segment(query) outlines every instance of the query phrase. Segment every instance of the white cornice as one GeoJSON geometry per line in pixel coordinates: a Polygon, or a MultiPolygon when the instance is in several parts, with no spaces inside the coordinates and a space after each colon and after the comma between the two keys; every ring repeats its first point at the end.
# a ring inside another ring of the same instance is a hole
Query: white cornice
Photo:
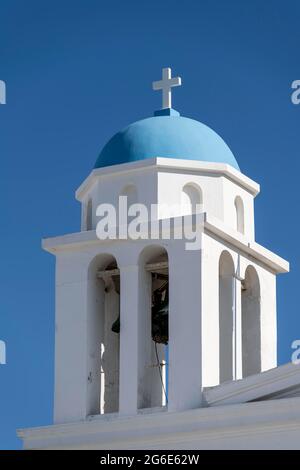
{"type": "Polygon", "coordinates": [[[300,365],[289,363],[265,372],[249,376],[240,380],[227,382],[215,387],[207,388],[204,392],[204,400],[208,406],[225,405],[248,402],[250,401],[266,399],[269,397],[279,396],[288,390],[300,387],[300,365]]]}
{"type": "MultiPolygon", "coordinates": [[[[208,233],[212,233],[224,241],[231,244],[233,248],[237,249],[249,256],[262,263],[276,273],[284,273],[289,271],[289,264],[287,261],[253,241],[250,240],[236,231],[227,226],[218,219],[204,213],[198,230],[203,230],[202,220],[204,225],[204,230],[208,233]]],[[[104,247],[110,244],[122,243],[123,245],[128,240],[109,240],[99,240],[94,229],[90,231],[84,231],[51,238],[43,239],[42,244],[43,249],[55,255],[60,252],[75,250],[80,250],[87,246],[100,245],[104,247]]],[[[174,218],[174,228],[181,223],[181,218],[174,218]]],[[[148,234],[148,224],[144,224],[146,225],[141,227],[141,234],[146,228],[148,234]]],[[[172,234],[172,225],[171,223],[171,236],[172,234]]]]}
{"type": "Polygon", "coordinates": [[[239,249],[261,262],[277,273],[285,273],[289,272],[289,262],[254,241],[250,240],[235,230],[234,230],[226,225],[220,220],[205,213],[204,227],[207,231],[212,233],[219,237],[220,239],[229,243],[234,247],[239,249]]]}
{"type": "Polygon", "coordinates": [[[261,186],[228,164],[197,161],[182,159],[176,159],[156,157],[155,158],[101,168],[92,170],[90,174],[79,187],[75,194],[77,200],[81,201],[84,197],[87,191],[92,187],[95,182],[104,177],[115,176],[119,174],[123,175],[127,173],[146,171],[157,169],[164,171],[176,170],[200,173],[215,174],[227,177],[247,190],[254,196],[258,194],[261,186]]]}
{"type": "Polygon", "coordinates": [[[79,422],[19,430],[18,435],[24,442],[24,448],[91,448],[98,449],[175,448],[178,443],[188,449],[192,441],[198,445],[192,448],[222,447],[222,440],[227,439],[223,445],[227,448],[231,439],[231,449],[242,437],[247,449],[247,437],[260,435],[260,439],[279,433],[295,432],[300,435],[300,398],[283,399],[196,409],[179,412],[166,412],[162,414],[157,412],[141,415],[121,416],[116,414],[91,418],[79,422]]]}

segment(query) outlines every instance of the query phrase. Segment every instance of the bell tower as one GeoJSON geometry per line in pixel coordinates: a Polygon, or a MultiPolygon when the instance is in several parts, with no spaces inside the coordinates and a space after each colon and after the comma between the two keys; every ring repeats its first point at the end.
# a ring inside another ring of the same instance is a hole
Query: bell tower
{"type": "Polygon", "coordinates": [[[242,173],[232,152],[220,136],[202,123],[182,116],[171,107],[171,87],[181,85],[181,77],[171,78],[171,69],[164,69],[162,80],[153,84],[153,88],[163,90],[163,107],[152,117],[137,121],[116,134],[103,148],[94,168],[75,193],[82,207],[80,232],[43,240],[43,248],[56,256],[55,405],[54,424],[87,422],[136,416],[183,411],[205,407],[204,389],[235,381],[277,367],[276,291],[276,274],[288,271],[288,263],[256,242],[254,226],[254,199],[259,191],[259,185],[242,173]],[[99,237],[101,227],[106,227],[106,237],[99,237]],[[116,215],[112,226],[108,215],[116,215]]]}

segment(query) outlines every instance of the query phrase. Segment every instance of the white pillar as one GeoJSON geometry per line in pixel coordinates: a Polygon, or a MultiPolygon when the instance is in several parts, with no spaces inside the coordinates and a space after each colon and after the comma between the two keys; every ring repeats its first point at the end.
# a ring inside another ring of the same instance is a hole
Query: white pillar
{"type": "Polygon", "coordinates": [[[71,253],[58,255],[56,263],[56,311],[55,346],[55,385],[54,408],[54,423],[61,423],[78,421],[86,418],[88,411],[87,394],[88,382],[87,359],[87,278],[86,267],[82,261],[80,254],[71,253]]]}
{"type": "Polygon", "coordinates": [[[120,322],[121,326],[120,331],[120,371],[119,394],[119,412],[122,414],[134,414],[137,412],[138,400],[138,346],[139,338],[138,334],[139,326],[139,271],[138,266],[128,266],[124,267],[120,267],[120,322]]]}
{"type": "Polygon", "coordinates": [[[203,343],[202,354],[203,387],[218,385],[220,380],[220,361],[219,314],[219,263],[220,253],[215,245],[215,241],[206,236],[203,241],[202,270],[203,268],[202,285],[202,308],[203,312],[202,319],[202,345],[203,343]],[[216,295],[211,295],[213,291],[216,295]]]}
{"type": "Polygon", "coordinates": [[[241,292],[241,282],[238,278],[234,277],[233,282],[235,283],[234,290],[234,311],[235,319],[234,326],[235,324],[234,333],[234,345],[233,350],[234,366],[233,370],[235,375],[233,376],[234,380],[238,380],[242,378],[242,327],[241,292]]]}
{"type": "Polygon", "coordinates": [[[180,240],[172,243],[169,253],[169,383],[168,410],[173,411],[191,409],[201,406],[202,379],[201,358],[202,341],[201,336],[201,251],[186,251],[184,241],[180,240]]]}
{"type": "Polygon", "coordinates": [[[277,325],[276,302],[276,276],[272,273],[262,269],[257,268],[260,284],[260,336],[261,358],[261,372],[277,367],[277,325]]]}
{"type": "MultiPolygon", "coordinates": [[[[87,415],[95,415],[100,414],[100,395],[103,390],[101,390],[101,344],[104,338],[105,299],[104,284],[102,280],[97,278],[96,274],[94,271],[88,280],[87,287],[87,307],[86,314],[87,336],[86,340],[87,346],[86,358],[87,370],[87,415]]],[[[85,316],[85,311],[82,309],[82,316],[85,316]]]]}

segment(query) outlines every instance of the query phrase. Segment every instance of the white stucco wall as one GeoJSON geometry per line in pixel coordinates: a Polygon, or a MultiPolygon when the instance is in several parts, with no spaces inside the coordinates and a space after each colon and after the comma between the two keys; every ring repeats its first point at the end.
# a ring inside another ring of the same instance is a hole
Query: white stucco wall
{"type": "Polygon", "coordinates": [[[225,224],[232,228],[236,229],[236,214],[235,199],[238,195],[241,199],[244,207],[244,235],[253,241],[255,237],[254,208],[254,199],[253,195],[238,184],[232,181],[228,178],[222,177],[222,186],[223,190],[222,197],[222,203],[224,214],[223,220],[225,224]]]}
{"type": "Polygon", "coordinates": [[[56,318],[55,361],[55,404],[54,419],[56,424],[80,421],[99,413],[99,393],[101,386],[100,344],[103,337],[111,335],[109,325],[104,322],[108,311],[115,311],[119,300],[115,295],[111,300],[105,299],[103,282],[95,276],[98,268],[105,269],[105,262],[114,258],[120,270],[120,302],[121,324],[120,345],[111,340],[111,347],[119,353],[119,361],[110,364],[115,371],[112,375],[113,399],[109,410],[119,409],[119,416],[137,415],[139,408],[158,406],[161,398],[161,388],[157,371],[153,367],[153,351],[149,302],[149,274],[144,271],[145,259],[140,255],[147,249],[153,250],[153,245],[162,247],[168,255],[170,296],[169,301],[169,396],[168,411],[177,412],[202,407],[202,387],[218,385],[220,380],[219,279],[219,259],[225,249],[232,258],[237,276],[233,281],[237,316],[236,332],[237,379],[242,377],[241,298],[242,280],[248,265],[255,267],[260,283],[260,301],[261,371],[276,366],[276,288],[275,273],[287,270],[282,260],[254,243],[254,217],[253,200],[259,189],[256,184],[243,175],[225,165],[158,159],[152,162],[145,162],[94,172],[76,193],[85,208],[91,198],[93,210],[93,229],[97,222],[95,210],[99,203],[108,202],[117,205],[120,193],[129,185],[135,185],[137,201],[149,206],[153,203],[173,205],[180,204],[183,186],[190,183],[201,188],[206,215],[201,250],[187,252],[184,240],[98,240],[94,231],[86,231],[86,210],[82,215],[82,232],[45,241],[44,247],[56,255],[56,318]],[[244,205],[245,234],[239,234],[236,229],[235,196],[241,197],[244,205]]]}
{"type": "MultiPolygon", "coordinates": [[[[141,292],[139,288],[140,274],[143,268],[139,261],[140,254],[145,247],[154,245],[150,239],[141,242],[127,241],[125,251],[123,241],[108,242],[103,247],[100,241],[89,247],[84,244],[80,244],[66,253],[57,253],[56,282],[56,342],[55,377],[55,422],[60,423],[84,419],[97,410],[97,391],[99,387],[99,345],[101,339],[94,333],[104,328],[100,320],[103,303],[101,296],[101,281],[92,277],[90,267],[92,262],[101,255],[114,255],[121,270],[121,315],[122,329],[120,349],[120,412],[125,413],[136,413],[140,399],[138,394],[146,393],[137,386],[141,379],[144,387],[148,383],[143,372],[148,368],[153,366],[153,356],[148,354],[144,344],[151,344],[150,323],[146,325],[143,319],[145,314],[142,304],[141,292]]],[[[169,346],[169,408],[174,410],[192,408],[201,405],[201,268],[200,251],[186,253],[183,240],[171,240],[162,243],[169,256],[170,295],[169,346]],[[198,285],[196,289],[191,279],[197,280],[198,285]]]]}
{"type": "MultiPolygon", "coordinates": [[[[219,384],[219,377],[220,373],[219,368],[219,260],[222,253],[225,250],[230,254],[234,262],[235,270],[238,270],[240,278],[244,278],[247,266],[253,266],[257,273],[259,279],[261,294],[261,314],[260,319],[261,339],[260,343],[261,353],[261,371],[277,366],[277,334],[276,311],[276,278],[274,272],[253,258],[249,259],[247,255],[240,250],[226,242],[206,232],[203,236],[202,260],[203,264],[202,289],[203,294],[202,299],[202,323],[203,361],[202,365],[203,371],[203,386],[210,386],[219,384]],[[238,255],[240,268],[238,268],[238,255]]],[[[238,317],[241,317],[241,286],[239,281],[237,281],[237,301],[238,317]]]]}
{"type": "MultiPolygon", "coordinates": [[[[88,178],[86,183],[77,192],[77,197],[82,203],[82,229],[86,230],[86,209],[88,200],[91,199],[93,210],[93,219],[92,228],[95,228],[97,221],[95,214],[96,207],[102,203],[109,203],[118,208],[118,197],[126,187],[132,186],[136,187],[137,202],[144,204],[150,209],[150,204],[173,205],[180,205],[182,201],[182,191],[185,185],[192,184],[201,191],[203,200],[204,210],[209,214],[219,219],[230,227],[236,229],[236,220],[235,197],[240,196],[244,205],[245,235],[254,240],[254,198],[259,190],[258,185],[243,175],[227,165],[181,160],[157,159],[132,164],[119,165],[101,170],[94,170],[88,178]]],[[[172,215],[179,215],[184,212],[178,211],[172,215]]],[[[161,211],[159,218],[165,216],[161,211]]]]}
{"type": "Polygon", "coordinates": [[[215,450],[222,449],[226,450],[291,449],[299,450],[300,430],[300,397],[284,399],[220,406],[174,413],[159,412],[132,417],[102,417],[79,423],[24,430],[18,432],[24,443],[24,449],[130,449],[195,450],[215,450]]]}

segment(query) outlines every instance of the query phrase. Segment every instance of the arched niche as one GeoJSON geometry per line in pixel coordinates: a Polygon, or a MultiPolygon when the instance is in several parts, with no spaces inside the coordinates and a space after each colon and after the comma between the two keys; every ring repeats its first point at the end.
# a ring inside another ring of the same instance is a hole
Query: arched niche
{"type": "Polygon", "coordinates": [[[219,357],[220,383],[234,379],[233,378],[233,333],[234,283],[234,263],[232,257],[229,252],[223,251],[219,260],[219,357]]]}
{"type": "Polygon", "coordinates": [[[87,231],[92,230],[93,226],[93,205],[92,200],[93,199],[89,198],[86,204],[86,210],[85,219],[86,223],[85,223],[87,231]]]}
{"type": "Polygon", "coordinates": [[[235,199],[235,203],[236,221],[236,225],[235,227],[237,231],[243,234],[244,234],[244,205],[242,200],[240,196],[237,196],[235,199]]]}
{"type": "Polygon", "coordinates": [[[260,285],[258,275],[254,267],[250,265],[247,268],[245,274],[245,278],[242,284],[242,362],[243,378],[261,371],[261,343],[260,310],[260,285]]]}
{"type": "Polygon", "coordinates": [[[101,254],[94,258],[89,267],[88,274],[87,302],[88,304],[87,329],[88,353],[88,394],[89,414],[101,414],[117,412],[119,408],[119,364],[120,334],[112,331],[112,327],[119,318],[120,310],[120,276],[118,272],[118,267],[116,259],[110,254],[101,254]]]}
{"type": "MultiPolygon", "coordinates": [[[[158,327],[157,320],[162,320],[161,313],[156,307],[157,305],[158,295],[161,295],[159,302],[168,314],[169,273],[168,264],[168,253],[164,247],[157,245],[152,245],[145,248],[140,255],[139,260],[139,309],[140,313],[139,362],[139,374],[138,409],[147,408],[160,407],[167,404],[168,376],[167,360],[168,354],[168,346],[160,342],[154,341],[153,336],[161,342],[165,337],[159,338],[162,330],[158,327]]],[[[164,332],[168,330],[168,317],[163,317],[164,332]]]]}
{"type": "Polygon", "coordinates": [[[194,183],[186,183],[182,189],[181,197],[181,201],[182,211],[184,215],[190,215],[199,212],[199,208],[203,203],[203,198],[202,191],[200,187],[194,183]]]}
{"type": "Polygon", "coordinates": [[[138,202],[138,194],[136,186],[133,184],[126,184],[128,185],[124,186],[120,193],[120,196],[124,196],[127,197],[127,203],[128,207],[138,202]]]}

